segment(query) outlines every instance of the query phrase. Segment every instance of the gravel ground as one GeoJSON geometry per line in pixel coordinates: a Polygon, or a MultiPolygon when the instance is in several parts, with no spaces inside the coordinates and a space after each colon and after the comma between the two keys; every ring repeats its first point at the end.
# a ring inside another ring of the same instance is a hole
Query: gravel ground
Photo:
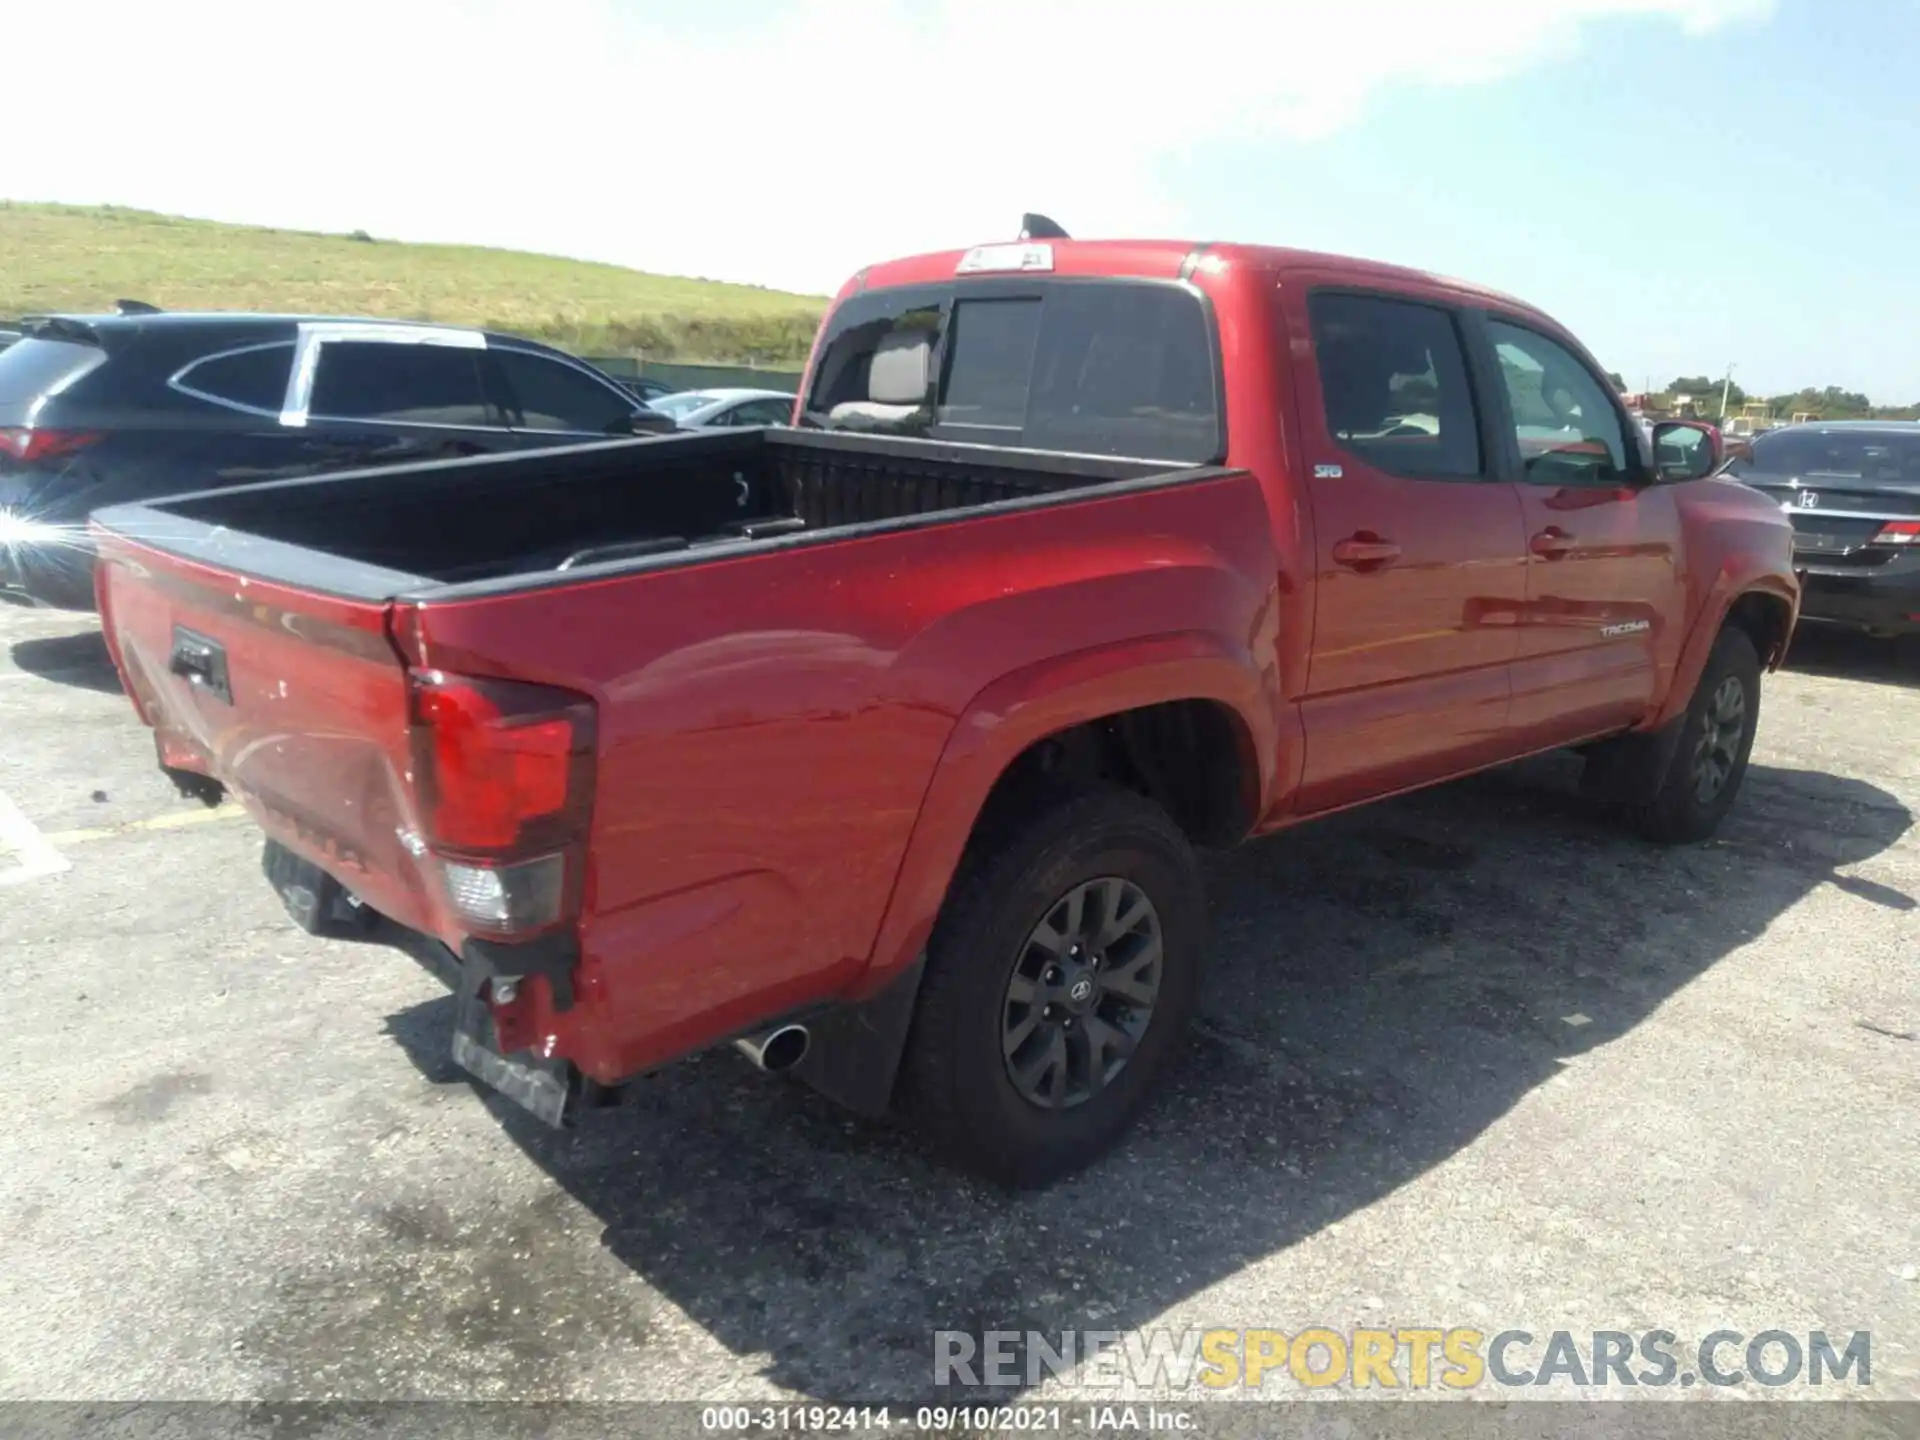
{"type": "MultiPolygon", "coordinates": [[[[467,1083],[446,1058],[451,1005],[439,980],[395,947],[312,940],[290,927],[258,873],[259,837],[244,819],[193,809],[164,784],[88,619],[0,607],[0,873],[10,1083],[0,1116],[0,1398],[927,1398],[935,1331],[1357,1326],[1593,1331],[1872,1331],[1872,1396],[1920,1399],[1920,982],[1914,909],[1920,890],[1920,667],[1866,641],[1807,632],[1790,671],[1771,678],[1747,792],[1718,842],[1677,852],[1649,849],[1573,798],[1570,763],[1538,761],[1289,833],[1209,862],[1216,937],[1203,1017],[1171,1091],[1117,1155],[1042,1195],[1010,1196],[943,1171],[900,1134],[849,1120],[806,1091],[720,1053],[671,1068],[572,1134],[550,1133],[467,1083]]],[[[1030,1398],[1094,1394],[1083,1376],[1047,1381],[1030,1398]]],[[[1282,1370],[1266,1393],[1300,1393],[1282,1370]]]]}

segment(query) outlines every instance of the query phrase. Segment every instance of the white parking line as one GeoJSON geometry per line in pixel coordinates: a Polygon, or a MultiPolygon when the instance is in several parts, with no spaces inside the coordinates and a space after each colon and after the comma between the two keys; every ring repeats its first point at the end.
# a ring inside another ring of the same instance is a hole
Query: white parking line
{"type": "Polygon", "coordinates": [[[18,808],[6,795],[0,792],[0,846],[13,851],[19,863],[11,869],[0,871],[0,887],[63,872],[71,868],[71,863],[18,808]]]}

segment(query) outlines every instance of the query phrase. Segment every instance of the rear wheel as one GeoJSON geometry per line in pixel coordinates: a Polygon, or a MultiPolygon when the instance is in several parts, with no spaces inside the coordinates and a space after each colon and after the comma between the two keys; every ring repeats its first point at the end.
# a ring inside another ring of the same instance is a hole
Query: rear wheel
{"type": "Polygon", "coordinates": [[[1197,862],[1187,841],[1161,809],[1131,792],[1104,789],[1067,797],[1002,833],[998,844],[958,880],[929,948],[904,1075],[906,1111],[935,1145],[965,1167],[1009,1184],[1041,1184],[1084,1166],[1112,1144],[1146,1103],[1168,1068],[1197,993],[1205,911],[1197,862]]]}
{"type": "Polygon", "coordinates": [[[1655,799],[1636,810],[1636,826],[1649,838],[1664,842],[1690,842],[1710,837],[1732,805],[1746,773],[1757,726],[1760,695],[1760,665],[1753,641],[1743,630],[1728,628],[1718,636],[1683,721],[1681,737],[1655,799]]]}

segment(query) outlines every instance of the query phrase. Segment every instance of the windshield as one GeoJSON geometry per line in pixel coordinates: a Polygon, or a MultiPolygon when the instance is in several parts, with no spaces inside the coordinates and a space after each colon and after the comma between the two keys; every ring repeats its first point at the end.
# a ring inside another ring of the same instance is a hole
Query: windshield
{"type": "Polygon", "coordinates": [[[1793,428],[1764,434],[1752,440],[1753,461],[1738,460],[1732,468],[1735,474],[1756,472],[1783,476],[1824,477],[1920,486],[1920,427],[1911,433],[1879,431],[1843,431],[1793,428]]]}
{"type": "Polygon", "coordinates": [[[30,402],[61,391],[104,362],[106,355],[98,346],[77,342],[29,337],[0,349],[0,403],[30,402]]]}
{"type": "Polygon", "coordinates": [[[684,392],[676,394],[659,396],[647,402],[650,408],[676,419],[682,419],[695,411],[716,403],[718,397],[705,392],[684,392]]]}

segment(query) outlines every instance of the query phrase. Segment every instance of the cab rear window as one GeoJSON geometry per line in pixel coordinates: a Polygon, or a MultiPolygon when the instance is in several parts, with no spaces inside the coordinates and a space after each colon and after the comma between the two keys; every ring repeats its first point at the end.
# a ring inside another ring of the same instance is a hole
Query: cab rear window
{"type": "Polygon", "coordinates": [[[1035,282],[972,283],[882,291],[852,297],[835,311],[823,342],[805,412],[807,424],[1061,451],[1203,463],[1220,459],[1225,448],[1218,384],[1217,348],[1203,300],[1185,286],[1156,282],[1055,279],[1035,282]]]}

